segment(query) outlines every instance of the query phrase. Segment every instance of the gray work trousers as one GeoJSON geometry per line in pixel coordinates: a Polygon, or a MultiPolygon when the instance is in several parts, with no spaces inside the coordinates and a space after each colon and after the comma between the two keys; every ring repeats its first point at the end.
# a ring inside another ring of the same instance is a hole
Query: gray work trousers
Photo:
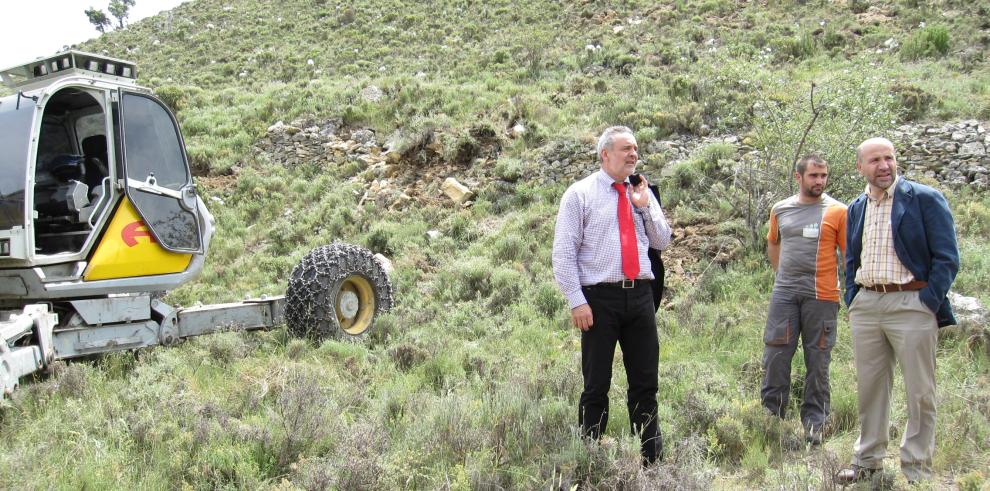
{"type": "Polygon", "coordinates": [[[771,298],[764,336],[765,345],[763,359],[764,377],[761,392],[762,404],[774,414],[784,418],[789,400],[791,385],[791,363],[800,337],[802,342],[806,371],[804,380],[803,399],[800,411],[801,421],[805,428],[820,431],[829,412],[830,399],[829,369],[831,358],[831,351],[835,344],[838,307],[838,302],[819,300],[812,297],[774,291],[771,298]]]}

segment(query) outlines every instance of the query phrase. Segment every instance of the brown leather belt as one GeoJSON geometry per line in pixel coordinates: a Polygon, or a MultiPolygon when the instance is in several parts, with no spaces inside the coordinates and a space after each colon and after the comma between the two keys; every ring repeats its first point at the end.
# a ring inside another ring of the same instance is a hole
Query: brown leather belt
{"type": "Polygon", "coordinates": [[[909,291],[914,291],[922,289],[927,286],[927,282],[920,280],[914,280],[904,284],[883,284],[868,286],[862,286],[862,288],[877,292],[883,293],[909,291]]]}

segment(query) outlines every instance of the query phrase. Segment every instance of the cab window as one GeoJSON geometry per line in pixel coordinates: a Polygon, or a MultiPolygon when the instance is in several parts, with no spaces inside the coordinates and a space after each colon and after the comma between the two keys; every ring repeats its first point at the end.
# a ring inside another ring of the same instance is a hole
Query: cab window
{"type": "Polygon", "coordinates": [[[177,124],[171,114],[160,102],[142,94],[125,92],[121,95],[124,166],[127,179],[127,195],[162,247],[173,252],[202,252],[202,244],[196,197],[177,124]]]}
{"type": "Polygon", "coordinates": [[[189,179],[180,141],[170,115],[156,102],[149,98],[136,94],[124,93],[125,116],[124,120],[125,150],[128,178],[143,181],[153,175],[159,186],[177,191],[188,183],[189,179]]]}

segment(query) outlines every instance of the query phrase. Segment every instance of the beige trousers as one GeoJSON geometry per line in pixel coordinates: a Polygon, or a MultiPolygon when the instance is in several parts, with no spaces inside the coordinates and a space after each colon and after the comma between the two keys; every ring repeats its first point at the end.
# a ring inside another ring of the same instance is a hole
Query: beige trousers
{"type": "Polygon", "coordinates": [[[861,433],[854,447],[853,463],[868,468],[881,468],[888,440],[890,398],[893,384],[893,368],[895,359],[900,366],[906,393],[908,419],[900,448],[901,470],[910,481],[931,478],[935,439],[936,406],[935,389],[935,358],[938,328],[934,314],[921,302],[917,291],[881,293],[860,289],[849,308],[849,314],[857,379],[861,433]]]}

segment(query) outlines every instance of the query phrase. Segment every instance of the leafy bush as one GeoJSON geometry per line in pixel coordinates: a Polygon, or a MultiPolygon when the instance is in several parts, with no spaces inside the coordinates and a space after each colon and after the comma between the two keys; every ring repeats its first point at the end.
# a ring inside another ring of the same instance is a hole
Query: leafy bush
{"type": "Polygon", "coordinates": [[[817,50],[817,45],[814,36],[808,31],[798,35],[782,39],[776,44],[778,56],[788,59],[799,60],[809,58],[815,55],[817,50]]]}
{"type": "Polygon", "coordinates": [[[916,85],[905,83],[897,83],[890,88],[891,92],[896,95],[903,111],[903,118],[908,121],[917,120],[924,116],[928,110],[933,99],[932,95],[916,85]]]}
{"type": "Polygon", "coordinates": [[[725,143],[715,143],[702,148],[695,157],[695,164],[704,175],[713,179],[719,179],[731,173],[731,166],[736,154],[736,145],[725,143]]]}
{"type": "Polygon", "coordinates": [[[901,58],[905,60],[917,60],[921,58],[932,57],[940,57],[944,56],[948,53],[950,46],[950,38],[949,31],[945,26],[937,25],[931,25],[919,29],[912,32],[903,45],[900,51],[901,58]]]}
{"type": "Polygon", "coordinates": [[[559,291],[556,285],[553,282],[545,281],[536,286],[534,302],[539,313],[544,316],[551,317],[563,311],[567,306],[566,301],[559,291]]]}
{"type": "Polygon", "coordinates": [[[691,189],[699,182],[703,174],[694,161],[682,161],[675,164],[673,168],[673,182],[676,187],[682,189],[691,189]]]}
{"type": "Polygon", "coordinates": [[[955,223],[960,234],[971,237],[975,237],[990,238],[990,202],[984,198],[970,197],[967,199],[962,199],[954,208],[954,213],[955,223]]]}

